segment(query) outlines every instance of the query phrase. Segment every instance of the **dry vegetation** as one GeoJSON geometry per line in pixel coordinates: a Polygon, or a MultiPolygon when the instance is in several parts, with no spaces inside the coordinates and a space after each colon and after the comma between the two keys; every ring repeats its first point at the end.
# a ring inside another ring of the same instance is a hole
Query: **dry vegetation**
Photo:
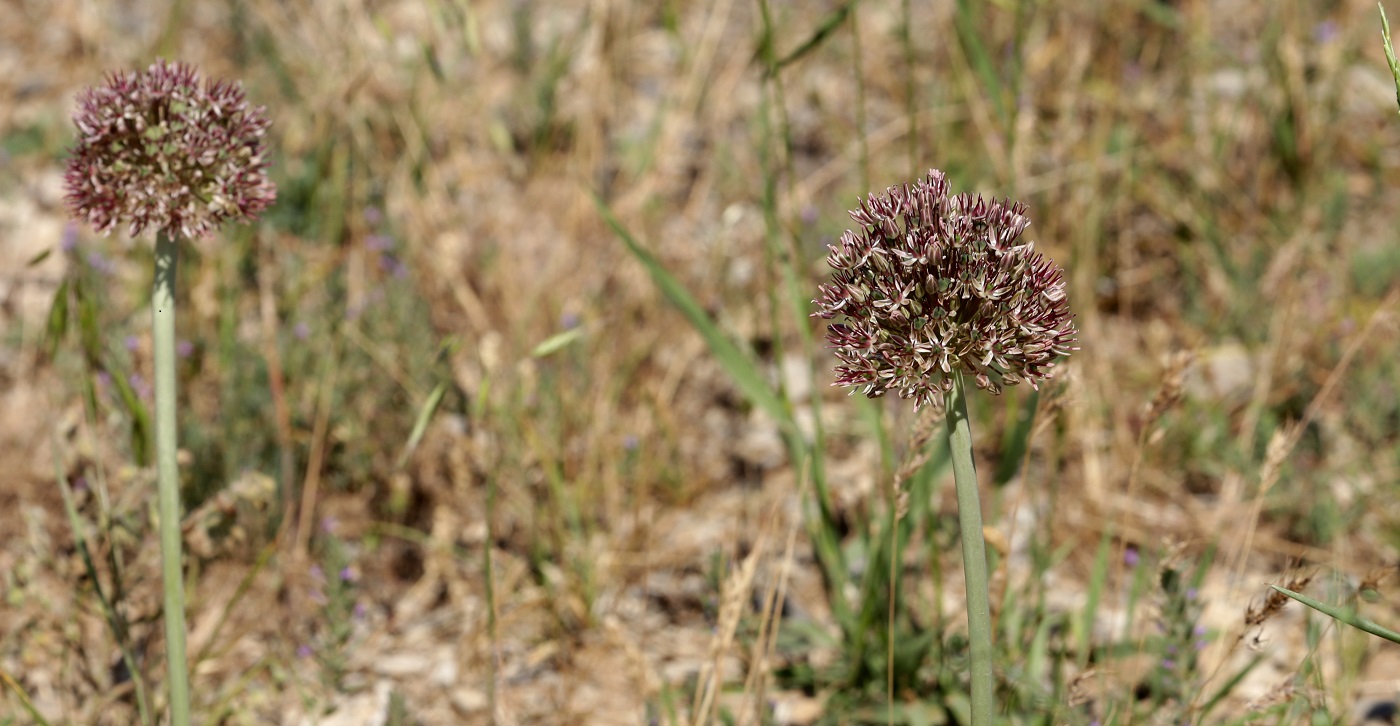
{"type": "MultiPolygon", "coordinates": [[[[840,643],[827,591],[809,541],[812,488],[770,419],[757,412],[599,214],[595,193],[784,389],[801,422],[820,416],[835,519],[852,562],[860,562],[916,422],[902,400],[869,407],[828,387],[831,359],[790,308],[785,269],[810,299],[855,197],[941,167],[959,187],[1029,203],[1032,240],[1067,269],[1083,347],[1037,400],[1020,390],[973,402],[990,542],[998,551],[994,597],[1007,688],[1045,691],[1017,699],[1017,723],[1077,723],[1127,713],[1163,661],[1152,634],[1184,623],[1206,647],[1167,706],[1177,718],[1346,721],[1396,696],[1400,664],[1393,647],[1266,596],[1266,582],[1290,583],[1330,602],[1357,601],[1375,621],[1400,624],[1393,571],[1400,546],[1400,364],[1396,359],[1400,125],[1370,1],[863,3],[767,80],[764,39],[779,59],[799,49],[845,3],[774,3],[766,25],[758,3],[500,0],[5,0],[0,18],[0,723],[28,723],[25,697],[52,723],[137,723],[141,688],[159,708],[163,666],[152,476],[142,465],[149,336],[149,243],[65,228],[60,175],[75,92],[111,69],[143,67],[158,55],[190,61],[212,76],[239,78],[271,115],[279,204],[260,225],[202,242],[182,271],[183,419],[196,712],[213,723],[693,723],[727,716],[746,723],[883,722],[882,687],[843,698],[840,643]],[[69,483],[104,606],[65,510],[57,475],[69,483]],[[1024,411],[1038,411],[1023,458],[1009,442],[1024,411]],[[1016,681],[1048,652],[1054,677],[1016,681]],[[1189,588],[1159,582],[1163,572],[1195,579],[1189,588]],[[432,414],[421,440],[409,441],[422,411],[432,414]]],[[[903,598],[955,653],[961,597],[950,478],[938,476],[927,521],[941,525],[906,549],[903,598]]],[[[945,655],[897,695],[908,723],[957,709],[957,658],[945,655]]]]}

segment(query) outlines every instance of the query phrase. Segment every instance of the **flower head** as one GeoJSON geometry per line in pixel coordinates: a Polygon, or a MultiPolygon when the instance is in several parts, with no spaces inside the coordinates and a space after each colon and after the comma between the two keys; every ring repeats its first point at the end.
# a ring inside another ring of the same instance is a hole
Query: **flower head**
{"type": "Polygon", "coordinates": [[[200,237],[229,220],[252,221],[276,199],[276,189],[266,175],[267,160],[263,137],[269,124],[262,107],[249,107],[240,85],[221,81],[201,84],[197,71],[189,65],[159,60],[143,73],[111,73],[104,85],[87,89],[80,94],[74,120],[80,138],[68,162],[65,181],[67,203],[74,217],[84,219],[105,235],[120,221],[128,224],[129,233],[136,236],[146,229],[189,238],[200,237]]]}
{"type": "Polygon", "coordinates": [[[1025,204],[992,200],[965,193],[949,196],[946,176],[934,169],[922,181],[890,188],[885,195],[870,195],[851,215],[861,230],[844,232],[838,245],[831,246],[828,262],[835,271],[830,282],[821,286],[816,317],[845,319],[828,327],[827,337],[842,365],[836,366],[837,386],[862,386],[866,396],[877,397],[892,389],[919,407],[928,404],[941,408],[958,369],[974,377],[979,387],[994,393],[1024,380],[1033,387],[1052,376],[1053,360],[1078,348],[1062,270],[1018,238],[1029,225],[1025,204]]]}

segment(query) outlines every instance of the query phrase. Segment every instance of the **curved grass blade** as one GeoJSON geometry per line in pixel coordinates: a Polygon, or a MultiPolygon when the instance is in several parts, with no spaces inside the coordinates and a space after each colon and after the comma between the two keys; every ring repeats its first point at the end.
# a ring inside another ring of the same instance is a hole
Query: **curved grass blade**
{"type": "Polygon", "coordinates": [[[574,328],[552,336],[535,346],[529,355],[536,359],[548,357],[583,338],[583,328],[574,328]]]}
{"type": "Polygon", "coordinates": [[[844,24],[850,15],[853,2],[848,2],[838,7],[827,16],[807,40],[802,43],[799,47],[771,65],[765,72],[765,77],[771,78],[786,66],[801,58],[821,45],[827,38],[844,24]]]}
{"type": "Polygon", "coordinates": [[[1397,106],[1400,106],[1400,63],[1397,59],[1392,42],[1390,28],[1383,4],[1378,2],[1382,23],[1382,35],[1385,54],[1395,83],[1397,106]]]}
{"type": "Polygon", "coordinates": [[[419,412],[407,442],[396,463],[396,467],[402,469],[419,444],[448,387],[448,382],[439,382],[430,393],[419,412]]]}
{"type": "Polygon", "coordinates": [[[1388,629],[1359,615],[1353,610],[1327,604],[1276,585],[1270,585],[1273,589],[1338,621],[1395,643],[1400,644],[1400,633],[1388,629]]]}
{"type": "Polygon", "coordinates": [[[750,402],[776,420],[786,435],[796,433],[796,424],[789,409],[765,379],[756,363],[720,329],[691,294],[649,251],[642,247],[614,215],[604,200],[594,194],[594,201],[603,219],[614,231],[632,254],[645,268],[657,287],[670,303],[682,313],[695,330],[701,334],[710,350],[742,393],[750,402]]]}
{"type": "Polygon", "coordinates": [[[31,718],[33,718],[35,723],[44,726],[49,726],[49,722],[44,719],[42,715],[33,704],[26,693],[12,677],[4,671],[0,669],[0,681],[9,689],[14,693],[31,718]]]}

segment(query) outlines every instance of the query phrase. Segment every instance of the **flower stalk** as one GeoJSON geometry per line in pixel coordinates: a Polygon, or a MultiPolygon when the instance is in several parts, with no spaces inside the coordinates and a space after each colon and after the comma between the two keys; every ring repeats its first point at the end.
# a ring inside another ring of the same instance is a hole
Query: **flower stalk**
{"type": "Polygon", "coordinates": [[[152,301],[153,326],[154,390],[156,417],[156,454],[160,548],[161,552],[170,709],[173,724],[189,724],[190,702],[186,646],[185,604],[182,559],[180,491],[177,463],[177,417],[175,318],[176,314],[175,293],[178,259],[178,240],[169,234],[162,233],[157,236],[152,301]]]}
{"type": "Polygon", "coordinates": [[[953,385],[948,397],[946,415],[950,453],[954,472],[960,534],[966,589],[966,600],[971,670],[971,698],[972,720],[974,724],[990,724],[994,711],[993,688],[994,682],[992,624],[990,612],[988,571],[977,477],[973,458],[972,439],[962,375],[959,371],[953,375],[953,385]]]}
{"type": "Polygon", "coordinates": [[[177,461],[175,290],[180,242],[205,237],[228,221],[252,222],[276,199],[276,188],[267,176],[263,138],[269,124],[262,107],[250,107],[239,84],[222,81],[203,83],[192,66],[159,60],[142,73],[111,73],[105,84],[84,90],[73,118],[80,140],[70,155],[64,179],[69,213],[105,235],[122,223],[132,236],[155,231],[155,269],[152,296],[158,526],[162,563],[170,719],[175,726],[188,726],[191,718],[182,558],[180,482],[177,461]]]}
{"type": "Polygon", "coordinates": [[[827,258],[834,271],[829,283],[821,285],[815,317],[842,320],[829,326],[826,334],[838,360],[835,385],[857,388],[871,398],[893,391],[919,408],[929,406],[944,413],[955,476],[967,592],[973,725],[991,724],[994,713],[994,658],[984,537],[964,379],[994,395],[1023,381],[1034,387],[1052,377],[1056,360],[1076,349],[1076,330],[1068,303],[1063,271],[1019,239],[1030,223],[1026,205],[963,193],[951,196],[945,175],[935,170],[915,183],[890,188],[884,195],[870,194],[851,215],[860,231],[847,230],[827,258]]]}

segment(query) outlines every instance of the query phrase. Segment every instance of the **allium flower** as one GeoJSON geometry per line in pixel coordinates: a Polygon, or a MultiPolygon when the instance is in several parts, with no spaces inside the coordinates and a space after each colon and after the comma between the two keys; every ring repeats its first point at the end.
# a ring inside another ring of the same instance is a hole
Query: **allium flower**
{"type": "Polygon", "coordinates": [[[1062,269],[1017,239],[1030,224],[1023,204],[984,199],[967,193],[950,196],[945,175],[934,169],[923,181],[890,188],[885,195],[871,195],[851,215],[862,230],[844,232],[839,245],[830,247],[828,262],[835,271],[830,283],[821,286],[816,317],[845,319],[829,327],[827,337],[842,364],[836,367],[837,386],[862,386],[866,396],[877,397],[892,389],[921,406],[943,407],[945,394],[953,389],[953,372],[960,369],[975,379],[979,387],[994,393],[1024,380],[1036,388],[1038,381],[1050,378],[1054,359],[1076,349],[1076,331],[1068,305],[1062,269]]]}
{"type": "Polygon", "coordinates": [[[105,235],[119,222],[127,223],[133,237],[147,228],[188,238],[200,237],[229,220],[252,221],[276,199],[276,189],[266,176],[267,159],[262,139],[269,124],[262,107],[249,107],[240,85],[223,81],[201,84],[197,71],[189,65],[159,60],[143,73],[111,73],[104,85],[82,91],[73,120],[81,135],[66,168],[66,201],[74,217],[84,219],[105,235]]]}

